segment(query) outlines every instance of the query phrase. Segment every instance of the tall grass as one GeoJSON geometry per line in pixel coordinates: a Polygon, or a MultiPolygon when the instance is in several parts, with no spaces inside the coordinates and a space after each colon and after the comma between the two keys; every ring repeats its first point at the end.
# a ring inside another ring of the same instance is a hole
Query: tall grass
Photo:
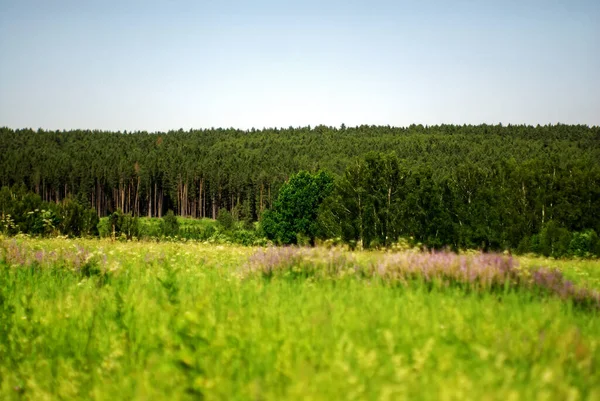
{"type": "MultiPolygon", "coordinates": [[[[12,240],[0,244],[0,399],[17,400],[129,399],[133,400],[338,399],[373,400],[419,399],[475,400],[516,399],[594,400],[600,398],[600,314],[596,309],[574,307],[574,300],[552,293],[542,296],[525,287],[509,291],[492,291],[480,284],[477,291],[465,285],[443,285],[445,279],[462,276],[447,272],[430,280],[387,277],[421,263],[437,266],[462,266],[455,255],[386,254],[294,249],[256,250],[240,247],[186,244],[112,243],[108,241],[12,240]],[[96,268],[82,269],[89,261],[96,268]]],[[[496,256],[497,262],[477,254],[466,261],[467,266],[516,266],[519,261],[496,256]]],[[[437,272],[441,267],[421,267],[437,272]]],[[[585,282],[579,281],[576,288],[585,288],[585,282]]]]}
{"type": "Polygon", "coordinates": [[[483,254],[459,255],[448,252],[435,252],[425,253],[405,252],[386,254],[368,263],[360,263],[346,252],[334,249],[326,250],[315,248],[290,248],[270,248],[258,250],[249,260],[242,270],[242,276],[257,275],[268,278],[275,276],[298,278],[340,278],[347,275],[372,279],[377,278],[388,284],[396,284],[407,285],[416,283],[427,288],[456,286],[469,291],[505,292],[512,290],[528,290],[540,295],[556,296],[582,307],[600,308],[600,292],[594,289],[575,285],[572,281],[566,279],[561,271],[555,268],[542,267],[520,268],[518,260],[510,256],[495,254],[483,254]]]}

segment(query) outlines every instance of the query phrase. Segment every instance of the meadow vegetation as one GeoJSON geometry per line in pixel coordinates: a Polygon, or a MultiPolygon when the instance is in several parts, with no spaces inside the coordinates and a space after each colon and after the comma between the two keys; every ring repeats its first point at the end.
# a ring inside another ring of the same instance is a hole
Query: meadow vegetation
{"type": "Polygon", "coordinates": [[[422,253],[411,249],[359,251],[337,248],[265,248],[187,241],[117,241],[106,239],[29,238],[20,236],[0,238],[0,399],[13,400],[94,399],[245,400],[320,399],[381,400],[409,399],[476,400],[594,400],[600,398],[600,311],[598,301],[600,262],[596,260],[562,260],[471,252],[461,255],[445,252],[422,253]]]}

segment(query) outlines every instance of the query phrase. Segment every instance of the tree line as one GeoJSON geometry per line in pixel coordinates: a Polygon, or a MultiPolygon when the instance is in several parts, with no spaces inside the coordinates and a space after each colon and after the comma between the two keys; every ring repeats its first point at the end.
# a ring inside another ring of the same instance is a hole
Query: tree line
{"type": "Polygon", "coordinates": [[[142,216],[160,217],[170,209],[180,216],[215,218],[221,208],[238,212],[253,221],[272,204],[282,183],[299,170],[314,171],[324,169],[339,177],[354,160],[372,152],[393,152],[413,168],[428,166],[436,180],[450,173],[466,160],[483,167],[512,159],[518,166],[537,161],[563,167],[573,164],[597,163],[600,155],[599,147],[600,129],[595,127],[563,125],[541,126],[463,126],[447,125],[427,127],[414,125],[404,128],[383,126],[335,127],[322,126],[281,129],[246,130],[224,129],[173,131],[166,133],[83,131],[54,131],[0,128],[0,186],[22,184],[48,202],[57,202],[70,197],[80,197],[102,217],[119,209],[126,213],[142,216]]]}
{"type": "Polygon", "coordinates": [[[519,253],[533,252],[550,256],[600,256],[600,241],[597,234],[600,230],[600,171],[597,166],[579,166],[566,170],[540,165],[526,165],[519,169],[510,162],[489,166],[488,170],[466,162],[450,174],[438,180],[433,179],[432,170],[426,167],[415,169],[407,165],[394,154],[370,153],[347,168],[344,175],[335,179],[324,172],[314,173],[300,172],[284,184],[272,209],[262,215],[261,227],[267,237],[280,244],[314,243],[315,239],[337,239],[354,247],[388,247],[402,240],[432,248],[473,249],[488,251],[512,250],[519,253]]]}
{"type": "Polygon", "coordinates": [[[0,127],[0,185],[5,186],[23,185],[45,202],[58,204],[67,199],[77,199],[82,206],[93,209],[98,217],[111,215],[118,210],[136,216],[162,217],[171,208],[179,216],[216,218],[220,209],[227,210],[240,221],[256,222],[267,209],[275,209],[281,186],[298,171],[327,171],[335,182],[334,189],[324,200],[318,213],[320,236],[338,237],[346,241],[385,246],[401,237],[412,238],[433,247],[445,246],[502,249],[532,246],[549,222],[571,233],[600,230],[599,188],[600,128],[581,125],[526,126],[522,125],[452,125],[430,126],[413,125],[405,128],[384,126],[330,127],[326,126],[255,130],[213,129],[160,133],[134,132],[16,130],[0,127]]]}

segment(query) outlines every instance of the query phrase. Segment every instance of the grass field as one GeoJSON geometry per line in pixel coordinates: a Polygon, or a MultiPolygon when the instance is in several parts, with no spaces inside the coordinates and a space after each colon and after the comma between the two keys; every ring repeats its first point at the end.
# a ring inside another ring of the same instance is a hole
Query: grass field
{"type": "Polygon", "coordinates": [[[453,267],[460,260],[451,255],[397,254],[319,250],[261,250],[257,248],[188,243],[112,242],[107,240],[29,239],[0,239],[0,400],[181,400],[186,399],[227,400],[395,400],[399,399],[448,400],[600,400],[600,314],[597,303],[579,304],[570,294],[594,295],[592,289],[600,289],[600,262],[541,259],[471,256],[467,277],[453,267]],[[541,266],[559,269],[584,292],[540,289],[533,284],[556,277],[522,273],[541,266]],[[493,269],[518,263],[512,281],[495,281],[504,276],[493,269]],[[418,277],[420,271],[444,271],[430,280],[418,277]],[[478,271],[478,263],[490,267],[478,271]]]}

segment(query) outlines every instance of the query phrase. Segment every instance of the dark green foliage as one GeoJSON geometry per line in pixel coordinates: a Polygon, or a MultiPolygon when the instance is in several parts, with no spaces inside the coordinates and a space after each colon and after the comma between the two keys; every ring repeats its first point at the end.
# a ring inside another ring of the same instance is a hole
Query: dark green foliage
{"type": "Polygon", "coordinates": [[[169,210],[166,215],[162,217],[160,226],[162,235],[169,237],[173,237],[179,235],[179,223],[173,211],[169,210]]]}
{"type": "Polygon", "coordinates": [[[9,235],[20,233],[35,235],[54,235],[59,234],[73,236],[92,236],[97,235],[98,216],[94,210],[85,207],[78,201],[68,198],[58,203],[42,201],[39,196],[28,191],[25,186],[15,186],[11,188],[5,187],[0,188],[0,231],[9,235]]]}
{"type": "Polygon", "coordinates": [[[207,240],[211,238],[215,233],[216,229],[214,225],[210,225],[200,229],[195,229],[191,228],[185,231],[184,239],[185,238],[203,240],[207,240]]]}
{"type": "MultiPolygon", "coordinates": [[[[255,221],[260,213],[271,206],[279,188],[290,175],[302,170],[314,171],[321,168],[340,176],[356,157],[363,158],[369,152],[394,152],[411,167],[428,166],[436,182],[451,177],[461,163],[467,169],[474,166],[479,170],[472,180],[458,184],[466,190],[482,174],[494,183],[497,177],[486,175],[492,166],[506,165],[505,177],[510,176],[512,190],[520,190],[524,180],[527,197],[536,196],[537,187],[543,191],[539,195],[550,198],[551,190],[561,199],[563,191],[569,194],[569,206],[553,207],[557,213],[568,214],[573,222],[599,230],[598,226],[590,226],[590,195],[600,196],[598,181],[588,170],[597,169],[600,156],[600,127],[553,125],[544,126],[502,125],[457,126],[453,125],[396,127],[364,126],[339,128],[322,126],[281,129],[246,130],[224,129],[177,131],[153,134],[145,132],[54,131],[0,128],[0,185],[24,184],[28,190],[38,193],[43,201],[56,202],[73,195],[81,197],[103,217],[118,209],[138,215],[161,217],[169,208],[182,217],[215,217],[220,208],[231,210],[245,203],[250,218],[255,221]],[[564,171],[570,171],[566,181],[564,171]]],[[[510,206],[515,213],[528,206],[543,206],[528,200],[510,206]]]]}
{"type": "MultiPolygon", "coordinates": [[[[446,125],[425,127],[418,124],[403,128],[385,126],[333,127],[320,126],[283,129],[245,130],[225,129],[174,131],[165,134],[76,131],[15,130],[0,127],[0,184],[12,188],[0,191],[0,230],[11,235],[20,232],[44,235],[73,230],[60,225],[61,213],[57,207],[64,199],[75,199],[86,208],[91,207],[97,215],[108,216],[118,209],[135,216],[162,216],[169,208],[182,217],[217,218],[218,210],[225,209],[248,230],[261,214],[263,231],[285,243],[311,242],[311,236],[341,239],[366,246],[387,246],[400,237],[435,248],[478,248],[489,250],[518,249],[527,253],[533,248],[556,254],[564,252],[566,237],[557,242],[550,230],[540,243],[544,223],[552,221],[573,235],[566,254],[579,254],[580,243],[588,243],[574,234],[600,230],[600,127],[561,124],[544,126],[462,126],[446,125]],[[335,194],[323,201],[314,233],[307,236],[270,212],[286,179],[300,170],[314,171],[320,169],[329,171],[336,177],[335,194]]],[[[182,227],[179,234],[199,239],[213,237],[203,229],[182,227]]]]}
{"type": "Polygon", "coordinates": [[[115,239],[122,236],[129,240],[133,239],[135,237],[139,237],[139,222],[138,218],[133,216],[129,213],[126,214],[118,210],[111,215],[109,219],[112,230],[112,234],[115,239]]]}
{"type": "Polygon", "coordinates": [[[56,227],[56,216],[54,211],[50,209],[54,206],[42,201],[39,196],[28,191],[24,185],[18,186],[14,185],[12,188],[4,187],[0,190],[0,214],[2,217],[3,232],[10,235],[20,233],[28,233],[36,235],[42,235],[51,233],[56,227]]]}
{"type": "Polygon", "coordinates": [[[291,244],[302,243],[304,237],[309,244],[313,244],[319,230],[318,220],[317,220],[319,208],[324,199],[331,193],[333,186],[333,180],[332,176],[322,171],[312,174],[302,171],[291,177],[281,188],[272,210],[264,213],[261,222],[263,231],[268,238],[282,244],[291,244]]]}
{"type": "Polygon", "coordinates": [[[57,233],[57,227],[60,221],[57,216],[55,211],[49,208],[40,210],[36,208],[36,209],[26,212],[25,221],[22,232],[26,232],[30,234],[43,236],[57,233]]]}
{"type": "Polygon", "coordinates": [[[600,256],[600,239],[598,235],[595,231],[590,229],[583,232],[577,232],[573,234],[569,247],[567,256],[588,257],[593,255],[600,256]]]}
{"type": "Polygon", "coordinates": [[[119,210],[117,210],[109,216],[109,224],[111,232],[112,238],[116,238],[120,233],[122,218],[123,213],[119,210]]]}
{"type": "Polygon", "coordinates": [[[72,199],[68,198],[58,206],[58,213],[60,217],[59,229],[62,234],[72,236],[98,236],[98,231],[97,227],[99,220],[97,214],[94,210],[86,208],[78,202],[72,199]]]}
{"type": "MultiPolygon", "coordinates": [[[[232,242],[238,244],[248,246],[260,244],[261,240],[259,236],[256,231],[252,230],[243,229],[239,229],[232,233],[232,242]]],[[[262,240],[265,242],[267,241],[262,240]]]]}
{"type": "MultiPolygon", "coordinates": [[[[261,215],[260,226],[261,231],[267,238],[274,239],[282,238],[286,234],[285,230],[289,227],[285,227],[278,214],[272,210],[267,210],[261,215]]],[[[290,241],[292,240],[290,237],[290,241]]]]}
{"type": "Polygon", "coordinates": [[[589,229],[582,232],[570,232],[565,228],[559,225],[555,221],[550,221],[544,225],[540,233],[523,239],[520,244],[517,251],[521,253],[531,252],[557,258],[562,257],[579,257],[583,258],[596,257],[600,257],[600,239],[597,234],[593,229],[589,229]]]}
{"type": "Polygon", "coordinates": [[[234,228],[235,221],[232,215],[227,209],[223,208],[219,210],[217,217],[217,221],[222,229],[226,231],[228,231],[234,228]]]}
{"type": "MultiPolygon", "coordinates": [[[[171,219],[169,212],[162,218],[137,218],[137,233],[135,237],[142,240],[164,240],[169,241],[176,240],[207,241],[213,243],[232,243],[249,246],[254,245],[266,245],[267,241],[254,227],[244,228],[234,224],[230,230],[224,231],[221,225],[218,221],[210,219],[199,219],[183,218],[172,216],[177,220],[178,228],[176,236],[172,235],[166,235],[163,229],[165,218],[171,219]]],[[[99,235],[104,238],[113,236],[112,225],[110,216],[101,219],[98,225],[99,235]]],[[[120,230],[116,234],[117,238],[122,237],[120,230]]]]}
{"type": "MultiPolygon", "coordinates": [[[[598,222],[577,211],[565,208],[565,203],[574,204],[571,191],[578,193],[581,198],[588,199],[588,204],[579,204],[581,208],[596,210],[600,199],[593,199],[594,188],[581,188],[582,182],[568,190],[563,187],[561,196],[554,190],[546,190],[544,186],[559,187],[559,183],[572,181],[574,170],[563,170],[552,166],[552,177],[546,177],[548,166],[543,165],[519,167],[507,162],[485,167],[469,162],[463,162],[445,176],[436,177],[432,169],[426,165],[413,166],[393,154],[370,153],[363,159],[357,159],[348,167],[344,175],[336,181],[335,192],[322,203],[319,218],[322,238],[339,238],[352,246],[360,244],[364,247],[387,246],[401,238],[433,248],[449,247],[455,250],[469,248],[492,250],[515,249],[519,252],[534,252],[549,256],[592,256],[596,248],[592,226],[598,222]],[[587,235],[574,230],[588,228],[587,235]],[[544,218],[553,218],[544,224],[544,218]]],[[[599,170],[593,167],[587,169],[588,181],[600,180],[599,170]]],[[[584,176],[580,171],[575,175],[584,176]]]]}
{"type": "Polygon", "coordinates": [[[449,207],[452,201],[451,194],[445,181],[437,182],[433,179],[431,169],[424,167],[411,168],[393,154],[386,155],[371,153],[363,160],[356,160],[346,171],[343,177],[337,181],[334,193],[324,204],[320,218],[325,238],[338,235],[349,244],[361,244],[365,247],[387,246],[403,237],[411,237],[430,246],[435,248],[453,244],[456,236],[449,207]]]}
{"type": "Polygon", "coordinates": [[[254,230],[254,225],[251,207],[250,202],[246,200],[240,203],[239,203],[232,209],[231,213],[234,220],[242,223],[242,228],[246,230],[254,230]]]}
{"type": "Polygon", "coordinates": [[[556,257],[566,255],[568,251],[572,236],[568,230],[554,221],[550,221],[544,225],[541,231],[538,235],[534,235],[531,240],[531,250],[536,253],[546,256],[552,256],[556,257]]]}

